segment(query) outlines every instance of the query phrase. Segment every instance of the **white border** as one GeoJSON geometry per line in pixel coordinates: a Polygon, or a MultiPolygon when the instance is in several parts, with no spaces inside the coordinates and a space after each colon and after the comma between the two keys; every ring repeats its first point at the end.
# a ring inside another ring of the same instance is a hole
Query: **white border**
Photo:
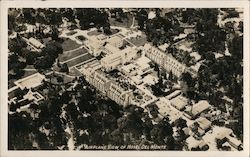
{"type": "Polygon", "coordinates": [[[184,156],[200,157],[211,156],[223,156],[242,157],[249,156],[249,85],[249,37],[249,1],[103,1],[96,0],[92,1],[60,1],[2,1],[1,3],[0,15],[1,23],[1,35],[0,58],[1,64],[0,68],[1,76],[0,86],[1,98],[0,115],[1,115],[0,146],[0,156],[6,156],[10,157],[15,156],[23,156],[28,157],[49,155],[50,156],[58,156],[62,157],[67,156],[106,156],[145,156],[171,156],[175,157],[184,156]],[[8,53],[7,49],[8,45],[7,18],[7,8],[30,7],[34,8],[54,7],[88,8],[94,7],[109,8],[115,7],[142,8],[213,8],[240,7],[244,8],[244,106],[244,137],[243,146],[244,150],[239,152],[228,152],[212,151],[202,152],[180,151],[8,151],[7,138],[7,123],[8,111],[7,107],[8,89],[7,80],[8,72],[7,68],[8,62],[8,53]]]}

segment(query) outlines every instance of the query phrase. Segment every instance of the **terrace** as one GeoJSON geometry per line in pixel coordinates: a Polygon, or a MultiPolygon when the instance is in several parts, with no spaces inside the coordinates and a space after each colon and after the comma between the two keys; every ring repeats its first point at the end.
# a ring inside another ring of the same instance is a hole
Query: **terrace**
{"type": "Polygon", "coordinates": [[[39,73],[36,73],[34,74],[19,80],[15,82],[14,83],[19,87],[22,89],[26,88],[28,89],[36,87],[42,84],[42,82],[45,78],[45,76],[39,73]]]}
{"type": "Polygon", "coordinates": [[[126,91],[130,89],[133,89],[133,87],[130,83],[128,79],[127,79],[125,75],[124,75],[120,72],[118,70],[114,70],[112,71],[107,74],[103,72],[107,77],[118,84],[120,84],[118,85],[126,91]]]}
{"type": "Polygon", "coordinates": [[[51,73],[46,75],[47,80],[46,81],[54,85],[58,85],[67,84],[73,81],[74,77],[69,76],[63,73],[55,72],[51,73]]]}
{"type": "Polygon", "coordinates": [[[184,97],[180,95],[170,100],[171,101],[171,105],[178,109],[179,110],[183,110],[187,104],[188,102],[187,98],[184,97]]]}
{"type": "Polygon", "coordinates": [[[193,119],[195,118],[202,113],[210,109],[211,107],[211,106],[206,100],[202,100],[197,103],[191,106],[187,106],[185,110],[185,114],[183,114],[189,118],[189,119],[193,119]]]}
{"type": "Polygon", "coordinates": [[[130,92],[131,100],[131,104],[133,104],[141,107],[144,108],[148,105],[155,101],[155,100],[151,95],[147,94],[143,91],[139,89],[134,90],[131,94],[130,92]]]}

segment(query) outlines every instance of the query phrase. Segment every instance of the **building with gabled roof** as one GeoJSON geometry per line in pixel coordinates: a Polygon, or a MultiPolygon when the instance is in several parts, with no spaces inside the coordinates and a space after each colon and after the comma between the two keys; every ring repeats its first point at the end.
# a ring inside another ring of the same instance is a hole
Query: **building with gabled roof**
{"type": "Polygon", "coordinates": [[[211,122],[207,119],[203,117],[198,117],[200,118],[196,119],[196,121],[199,125],[200,128],[206,131],[211,127],[212,122],[211,122]]]}
{"type": "Polygon", "coordinates": [[[178,61],[172,56],[169,54],[165,54],[167,53],[163,52],[159,49],[154,47],[149,44],[145,44],[144,47],[145,52],[146,50],[146,56],[156,63],[168,72],[172,72],[175,76],[179,77],[185,72],[186,68],[186,66],[178,61]]]}

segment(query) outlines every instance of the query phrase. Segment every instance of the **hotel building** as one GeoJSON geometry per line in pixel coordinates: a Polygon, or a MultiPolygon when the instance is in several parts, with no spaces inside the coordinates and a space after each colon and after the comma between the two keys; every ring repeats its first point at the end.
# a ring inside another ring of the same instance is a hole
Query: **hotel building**
{"type": "Polygon", "coordinates": [[[144,49],[146,52],[146,56],[156,63],[162,67],[168,72],[172,72],[175,76],[180,77],[182,73],[184,73],[186,69],[186,66],[178,61],[173,57],[170,55],[166,54],[160,50],[148,44],[145,44],[144,49]]]}

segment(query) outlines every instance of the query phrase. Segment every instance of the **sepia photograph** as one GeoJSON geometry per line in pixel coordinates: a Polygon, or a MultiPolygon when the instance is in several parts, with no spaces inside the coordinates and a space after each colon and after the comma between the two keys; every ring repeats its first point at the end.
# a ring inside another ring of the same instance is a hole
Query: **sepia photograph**
{"type": "Polygon", "coordinates": [[[5,51],[1,51],[1,55],[6,64],[1,63],[1,77],[6,77],[6,82],[1,81],[1,87],[6,86],[7,90],[0,89],[7,97],[1,95],[1,105],[5,106],[1,111],[1,116],[5,117],[6,151],[30,151],[34,152],[38,151],[81,152],[133,152],[145,153],[150,152],[192,152],[197,151],[207,154],[211,152],[249,152],[249,146],[249,130],[243,130],[249,127],[249,113],[247,113],[249,102],[249,94],[244,92],[249,91],[249,67],[249,56],[245,54],[246,46],[246,27],[249,28],[245,5],[225,7],[170,7],[166,5],[155,7],[133,5],[128,7],[102,7],[89,7],[86,2],[84,6],[34,6],[15,6],[9,5],[6,9],[6,38],[2,38],[7,45],[5,51]],[[7,72],[2,73],[3,69],[7,72]]]}

